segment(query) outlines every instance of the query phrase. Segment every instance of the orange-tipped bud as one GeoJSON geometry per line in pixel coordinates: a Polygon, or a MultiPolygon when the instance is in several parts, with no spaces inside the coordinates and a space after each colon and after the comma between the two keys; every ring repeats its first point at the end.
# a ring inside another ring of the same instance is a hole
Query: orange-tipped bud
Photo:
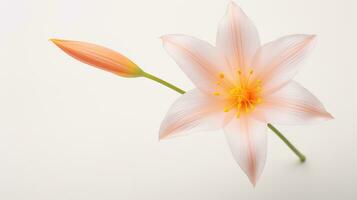
{"type": "Polygon", "coordinates": [[[97,45],[85,42],[65,40],[51,39],[52,42],[60,48],[66,53],[76,59],[82,62],[101,69],[111,72],[120,76],[127,77],[137,77],[141,76],[143,72],[136,64],[126,57],[117,52],[107,48],[97,45]]]}

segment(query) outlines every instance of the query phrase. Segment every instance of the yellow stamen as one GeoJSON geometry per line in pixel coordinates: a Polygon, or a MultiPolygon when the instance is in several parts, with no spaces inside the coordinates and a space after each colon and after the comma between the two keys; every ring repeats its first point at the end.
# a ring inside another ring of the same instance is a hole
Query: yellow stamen
{"type": "Polygon", "coordinates": [[[219,73],[219,78],[224,79],[225,76],[224,73],[219,73]]]}
{"type": "Polygon", "coordinates": [[[242,111],[238,110],[236,116],[238,118],[240,118],[241,112],[242,111]]]}
{"type": "Polygon", "coordinates": [[[238,103],[237,107],[239,110],[242,106],[242,103],[238,103]]]}
{"type": "Polygon", "coordinates": [[[259,86],[257,86],[256,89],[257,92],[259,92],[263,89],[259,86]]]}
{"type": "MultiPolygon", "coordinates": [[[[224,94],[227,94],[227,105],[223,111],[226,112],[230,112],[232,109],[236,111],[236,117],[239,118],[242,114],[247,113],[253,112],[256,108],[258,104],[259,104],[263,101],[261,96],[262,86],[262,80],[258,79],[253,80],[253,76],[254,70],[249,68],[244,74],[241,69],[237,69],[237,73],[240,77],[237,77],[239,81],[230,88],[225,88],[230,84],[224,85],[226,87],[221,87],[222,82],[225,77],[224,73],[219,73],[217,78],[218,78],[216,84],[220,86],[220,91],[223,89],[227,89],[224,94]]],[[[213,94],[215,96],[221,96],[220,92],[215,91],[213,94]]]]}
{"type": "Polygon", "coordinates": [[[245,108],[245,112],[248,113],[250,110],[250,106],[249,108],[246,104],[245,108]]]}
{"type": "Polygon", "coordinates": [[[257,104],[260,104],[262,102],[262,98],[256,98],[258,99],[254,102],[257,104]]]}

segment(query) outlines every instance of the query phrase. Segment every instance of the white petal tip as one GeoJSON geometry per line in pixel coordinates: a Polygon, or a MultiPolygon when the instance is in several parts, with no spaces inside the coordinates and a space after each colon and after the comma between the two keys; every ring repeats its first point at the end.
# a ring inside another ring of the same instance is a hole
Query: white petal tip
{"type": "Polygon", "coordinates": [[[336,118],[329,113],[326,113],[326,118],[329,120],[335,119],[336,118]]]}
{"type": "Polygon", "coordinates": [[[228,5],[229,7],[233,7],[238,5],[234,2],[234,1],[230,1],[228,5]]]}
{"type": "Polygon", "coordinates": [[[163,35],[158,38],[164,40],[165,38],[166,36],[167,38],[167,35],[163,35]]]}
{"type": "Polygon", "coordinates": [[[317,36],[318,35],[313,34],[311,35],[309,35],[310,40],[314,40],[312,41],[316,40],[317,36]]]}
{"type": "Polygon", "coordinates": [[[310,42],[311,43],[315,43],[317,36],[318,35],[312,34],[310,35],[306,35],[306,40],[310,42]]]}
{"type": "Polygon", "coordinates": [[[329,112],[325,111],[320,113],[320,117],[325,120],[330,120],[335,119],[329,112]]]}
{"type": "Polygon", "coordinates": [[[241,8],[238,4],[233,1],[229,1],[231,2],[228,4],[228,10],[231,10],[232,12],[232,9],[239,9],[234,11],[238,11],[243,12],[241,8]]]}
{"type": "Polygon", "coordinates": [[[162,35],[164,36],[160,36],[159,39],[160,39],[164,42],[167,38],[167,35],[162,35]]]}
{"type": "Polygon", "coordinates": [[[164,42],[169,41],[171,38],[172,40],[172,37],[176,35],[172,34],[166,34],[168,35],[164,35],[160,37],[159,38],[164,42]]]}
{"type": "Polygon", "coordinates": [[[169,138],[169,134],[168,134],[165,132],[160,132],[159,137],[159,141],[165,140],[169,138]]]}
{"type": "Polygon", "coordinates": [[[250,181],[254,189],[256,186],[256,182],[250,181]]]}
{"type": "Polygon", "coordinates": [[[257,182],[257,178],[254,176],[250,177],[249,175],[248,177],[250,182],[253,186],[254,187],[255,187],[257,182]]]}
{"type": "Polygon", "coordinates": [[[171,38],[175,36],[180,36],[177,34],[166,34],[168,35],[163,35],[159,37],[162,41],[166,41],[171,39],[171,38]]]}
{"type": "Polygon", "coordinates": [[[160,134],[158,140],[161,141],[165,139],[165,137],[161,135],[160,134]]]}

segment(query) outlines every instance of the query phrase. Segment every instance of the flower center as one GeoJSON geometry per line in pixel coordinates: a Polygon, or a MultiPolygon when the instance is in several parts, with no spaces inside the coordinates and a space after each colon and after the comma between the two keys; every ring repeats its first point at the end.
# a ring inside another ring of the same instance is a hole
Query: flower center
{"type": "MultiPolygon", "coordinates": [[[[262,88],[262,81],[258,79],[259,80],[252,80],[252,76],[254,72],[251,68],[247,74],[245,74],[240,70],[237,71],[238,77],[237,83],[232,87],[227,88],[227,104],[225,108],[224,107],[224,112],[229,112],[232,110],[236,110],[236,117],[239,118],[242,113],[248,113],[253,111],[256,107],[256,106],[262,102],[261,92],[262,88]]],[[[224,74],[220,72],[219,77],[219,81],[217,82],[217,86],[221,84],[224,78],[224,74]]],[[[218,96],[221,94],[217,92],[214,92],[213,95],[218,96]]]]}

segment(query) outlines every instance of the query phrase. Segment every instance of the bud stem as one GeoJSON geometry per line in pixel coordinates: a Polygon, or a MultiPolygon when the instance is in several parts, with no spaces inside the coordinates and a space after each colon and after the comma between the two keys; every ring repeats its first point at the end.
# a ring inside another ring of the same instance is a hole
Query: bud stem
{"type": "MultiPolygon", "coordinates": [[[[288,139],[275,127],[272,124],[268,123],[267,126],[284,142],[299,158],[301,163],[305,162],[306,158],[292,143],[290,143],[288,139]]],[[[155,76],[145,72],[144,73],[143,71],[142,76],[157,82],[171,89],[172,89],[181,94],[184,94],[185,92],[185,91],[155,76]]]]}
{"type": "Polygon", "coordinates": [[[143,71],[142,76],[157,82],[165,86],[178,92],[178,93],[183,94],[185,93],[185,91],[175,86],[174,85],[167,82],[151,74],[144,72],[143,71]]]}

